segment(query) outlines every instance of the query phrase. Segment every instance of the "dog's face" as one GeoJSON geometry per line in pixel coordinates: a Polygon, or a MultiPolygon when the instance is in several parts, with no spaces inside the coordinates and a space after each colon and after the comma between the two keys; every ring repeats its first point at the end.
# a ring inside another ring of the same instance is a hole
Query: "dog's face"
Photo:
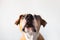
{"type": "Polygon", "coordinates": [[[46,21],[44,20],[38,15],[26,14],[22,15],[20,15],[19,18],[15,23],[17,26],[19,23],[20,29],[20,30],[25,32],[26,33],[32,34],[36,32],[39,32],[40,26],[43,25],[43,28],[46,24],[46,21]]]}

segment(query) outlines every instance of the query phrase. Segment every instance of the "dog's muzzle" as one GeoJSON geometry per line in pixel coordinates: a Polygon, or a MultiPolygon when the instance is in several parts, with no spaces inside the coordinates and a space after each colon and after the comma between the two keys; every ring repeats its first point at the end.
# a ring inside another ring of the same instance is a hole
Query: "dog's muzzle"
{"type": "Polygon", "coordinates": [[[26,23],[23,29],[24,32],[26,26],[26,28],[32,28],[32,31],[35,32],[36,32],[36,30],[33,24],[34,17],[30,14],[28,14],[25,19],[26,19],[26,23]]]}

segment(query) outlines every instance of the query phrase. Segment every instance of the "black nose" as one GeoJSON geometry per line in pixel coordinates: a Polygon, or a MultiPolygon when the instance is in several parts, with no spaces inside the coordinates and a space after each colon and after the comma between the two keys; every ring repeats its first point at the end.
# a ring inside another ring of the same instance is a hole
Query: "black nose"
{"type": "Polygon", "coordinates": [[[28,21],[28,20],[31,21],[34,19],[32,14],[28,14],[25,19],[28,21]]]}

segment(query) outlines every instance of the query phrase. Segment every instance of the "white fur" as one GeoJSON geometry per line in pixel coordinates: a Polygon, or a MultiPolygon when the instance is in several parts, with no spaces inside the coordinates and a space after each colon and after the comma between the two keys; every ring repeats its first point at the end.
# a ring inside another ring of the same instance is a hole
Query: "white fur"
{"type": "Polygon", "coordinates": [[[33,35],[28,34],[30,33],[26,33],[24,34],[26,38],[26,40],[37,40],[37,39],[39,35],[39,33],[33,33],[33,35]]]}

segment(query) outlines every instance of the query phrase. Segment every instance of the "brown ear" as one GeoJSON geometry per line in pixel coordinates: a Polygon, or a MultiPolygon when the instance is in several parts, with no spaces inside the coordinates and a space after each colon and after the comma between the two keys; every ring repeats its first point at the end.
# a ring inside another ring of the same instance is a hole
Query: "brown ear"
{"type": "Polygon", "coordinates": [[[41,19],[41,26],[42,24],[44,28],[47,23],[44,19],[41,19]]]}
{"type": "Polygon", "coordinates": [[[18,21],[17,19],[15,23],[16,25],[20,24],[20,20],[23,15],[20,15],[18,19],[18,21]]]}
{"type": "Polygon", "coordinates": [[[47,23],[44,19],[42,19],[40,15],[34,15],[37,20],[40,21],[41,24],[39,25],[43,25],[44,28],[47,23]]]}

